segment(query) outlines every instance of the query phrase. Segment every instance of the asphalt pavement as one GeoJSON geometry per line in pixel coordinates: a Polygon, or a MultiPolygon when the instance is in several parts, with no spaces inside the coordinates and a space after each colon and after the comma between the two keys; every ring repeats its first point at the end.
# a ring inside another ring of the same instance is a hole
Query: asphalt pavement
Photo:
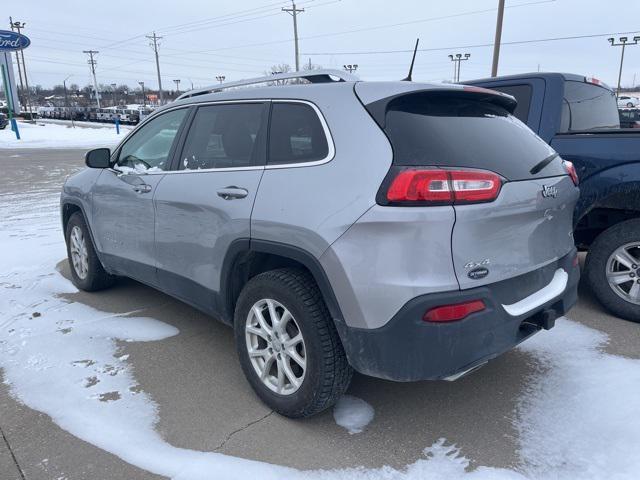
{"type": "MultiPolygon", "coordinates": [[[[181,302],[134,281],[122,280],[114,288],[98,293],[78,293],[67,295],[68,300],[86,304],[106,312],[121,313],[141,310],[136,314],[152,317],[179,328],[180,334],[161,341],[121,344],[140,386],[159,406],[158,431],[170,445],[201,451],[210,451],[304,469],[355,467],[405,466],[422,457],[423,449],[441,438],[456,444],[475,465],[513,467],[518,463],[517,433],[513,425],[513,415],[528,378],[536,370],[535,360],[519,350],[509,352],[471,375],[453,383],[439,382],[397,383],[356,375],[348,393],[364,400],[373,406],[376,417],[363,433],[352,435],[336,424],[330,410],[308,420],[290,420],[273,413],[258,400],[244,378],[236,356],[231,329],[181,302]]],[[[130,480],[160,478],[130,465],[116,457],[63,431],[48,417],[23,405],[10,396],[8,387],[0,383],[0,479],[126,479],[130,480]]],[[[0,150],[0,194],[59,187],[67,175],[83,166],[83,150],[6,150],[0,150]]],[[[640,359],[640,326],[608,315],[582,284],[579,303],[568,316],[575,320],[609,335],[608,352],[640,359]]],[[[68,277],[67,261],[60,258],[59,268],[68,277]]]]}

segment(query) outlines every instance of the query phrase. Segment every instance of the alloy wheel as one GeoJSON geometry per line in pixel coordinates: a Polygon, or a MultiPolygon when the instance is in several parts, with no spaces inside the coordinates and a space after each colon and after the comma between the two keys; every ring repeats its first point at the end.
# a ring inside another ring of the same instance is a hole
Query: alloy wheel
{"type": "Polygon", "coordinates": [[[296,320],[287,308],[275,300],[271,299],[261,299],[254,304],[250,310],[246,320],[245,329],[246,346],[250,361],[261,382],[272,391],[281,395],[290,395],[296,392],[301,386],[305,376],[307,365],[307,359],[304,338],[296,320]]]}
{"type": "Polygon", "coordinates": [[[621,246],[614,251],[610,256],[607,262],[607,280],[610,286],[615,293],[625,300],[636,305],[640,305],[640,242],[633,242],[621,246]]]}
{"type": "Polygon", "coordinates": [[[75,272],[78,277],[83,280],[87,277],[89,268],[88,265],[88,252],[85,238],[82,229],[78,226],[73,226],[70,236],[70,249],[72,264],[75,272]]]}

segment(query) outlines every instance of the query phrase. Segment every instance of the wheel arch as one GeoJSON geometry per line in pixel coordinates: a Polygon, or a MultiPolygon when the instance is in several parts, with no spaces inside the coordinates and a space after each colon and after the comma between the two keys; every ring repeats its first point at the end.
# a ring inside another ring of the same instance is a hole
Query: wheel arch
{"type": "Polygon", "coordinates": [[[81,213],[88,231],[96,254],[102,266],[108,273],[112,273],[106,266],[104,260],[96,242],[90,223],[89,219],[85,211],[84,205],[78,200],[71,198],[65,198],[61,205],[61,217],[63,233],[66,242],[66,231],[68,223],[72,215],[77,212],[81,213]]]}
{"type": "Polygon", "coordinates": [[[318,286],[331,316],[340,332],[339,324],[343,323],[342,313],[328,278],[321,264],[312,254],[301,248],[293,245],[270,241],[250,239],[238,239],[232,243],[223,262],[221,280],[221,297],[223,304],[223,316],[228,323],[232,323],[237,300],[241,290],[250,279],[262,272],[284,267],[301,268],[309,272],[318,286]]]}

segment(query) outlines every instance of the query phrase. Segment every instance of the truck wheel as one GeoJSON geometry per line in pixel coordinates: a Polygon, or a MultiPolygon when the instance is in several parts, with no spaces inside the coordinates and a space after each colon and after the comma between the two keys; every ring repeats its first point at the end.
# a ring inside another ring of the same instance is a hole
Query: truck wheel
{"type": "Polygon", "coordinates": [[[593,291],[597,297],[605,307],[619,317],[636,322],[640,322],[640,219],[633,219],[614,225],[599,235],[591,246],[587,257],[585,267],[587,280],[593,291]]]}
{"type": "Polygon", "coordinates": [[[78,288],[85,291],[94,291],[106,288],[112,285],[116,278],[106,272],[96,254],[89,231],[83,216],[80,212],[76,212],[70,218],[66,227],[65,236],[67,247],[67,251],[73,284],[78,288]]]}
{"type": "Polygon", "coordinates": [[[251,386],[264,403],[279,414],[293,418],[309,417],[331,407],[346,390],[352,377],[352,370],[347,359],[334,324],[315,281],[308,273],[302,270],[285,268],[266,272],[253,277],[243,289],[237,303],[234,320],[236,345],[242,369],[251,386]]]}

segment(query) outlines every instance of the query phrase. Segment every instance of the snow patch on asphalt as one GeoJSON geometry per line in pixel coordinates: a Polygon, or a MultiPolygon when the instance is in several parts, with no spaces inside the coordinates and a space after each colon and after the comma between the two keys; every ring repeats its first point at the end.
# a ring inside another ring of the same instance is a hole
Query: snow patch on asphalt
{"type": "Polygon", "coordinates": [[[637,478],[640,471],[640,373],[640,360],[608,354],[601,350],[609,339],[605,334],[570,320],[561,320],[553,330],[541,333],[522,345],[521,349],[536,357],[539,371],[532,379],[520,401],[519,417],[516,423],[520,439],[520,455],[523,460],[522,470],[532,478],[630,479],[637,478]]]}
{"type": "MultiPolygon", "coordinates": [[[[423,458],[401,470],[391,468],[302,471],[229,456],[174,447],[157,434],[158,406],[138,385],[127,357],[117,341],[156,341],[179,333],[174,327],[135,312],[116,314],[100,311],[69,298],[77,289],[57,272],[55,266],[66,255],[58,218],[57,193],[41,191],[28,194],[15,193],[0,203],[0,367],[12,395],[31,408],[49,415],[61,428],[135,466],[176,480],[235,479],[410,480],[429,479],[514,480],[633,479],[640,467],[640,361],[607,354],[600,350],[608,338],[603,334],[566,319],[559,320],[555,329],[540,334],[519,347],[530,355],[538,367],[520,401],[514,420],[519,436],[521,462],[517,470],[482,467],[469,471],[470,462],[457,448],[443,439],[425,450],[423,458]]],[[[351,427],[364,418],[362,405],[354,409],[348,402],[335,410],[351,427]]]]}
{"type": "Polygon", "coordinates": [[[336,423],[347,430],[351,434],[361,433],[365,428],[374,418],[374,411],[373,407],[363,400],[354,396],[344,395],[337,403],[333,411],[333,415],[336,423]]]}
{"type": "Polygon", "coordinates": [[[128,126],[122,126],[119,136],[116,132],[115,125],[111,128],[88,128],[78,127],[74,128],[68,125],[36,123],[36,124],[19,122],[18,126],[21,139],[16,139],[15,133],[8,127],[0,131],[0,148],[85,148],[112,147],[119,143],[132,128],[128,126]]]}

